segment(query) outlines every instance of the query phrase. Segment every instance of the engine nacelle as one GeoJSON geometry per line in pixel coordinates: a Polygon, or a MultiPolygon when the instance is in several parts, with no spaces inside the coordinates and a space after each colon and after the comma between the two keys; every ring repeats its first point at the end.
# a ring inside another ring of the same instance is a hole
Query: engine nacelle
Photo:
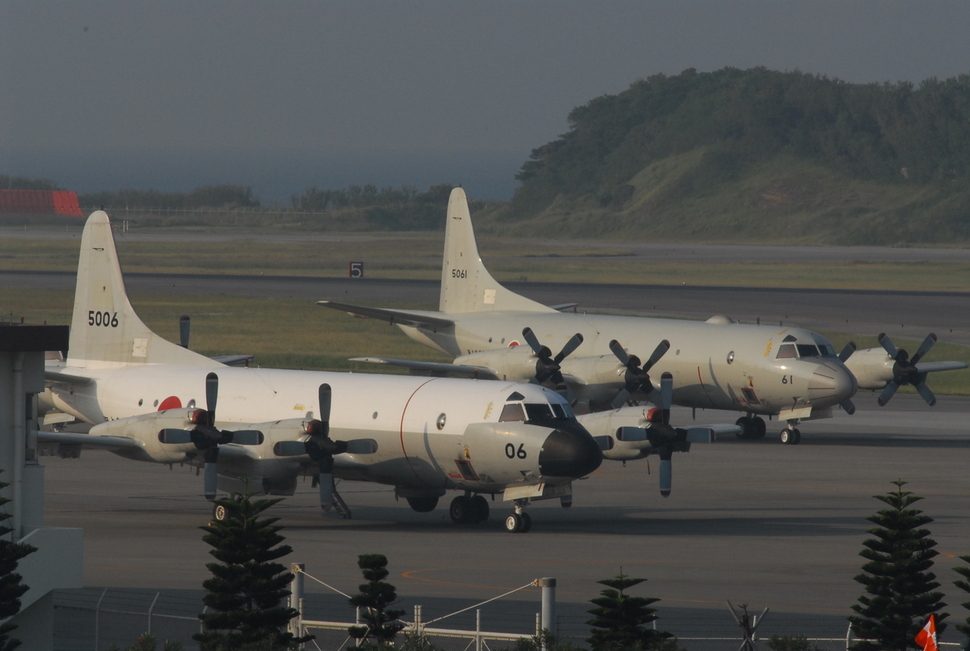
{"type": "Polygon", "coordinates": [[[604,458],[616,461],[624,461],[644,458],[652,453],[652,445],[648,439],[646,427],[650,424],[647,417],[650,408],[634,407],[625,407],[619,409],[582,415],[576,418],[594,437],[600,445],[604,458]]]}
{"type": "Polygon", "coordinates": [[[887,354],[886,350],[880,347],[861,350],[857,350],[846,360],[845,365],[855,377],[860,389],[881,390],[893,379],[893,368],[896,361],[887,354]]]}
{"type": "Polygon", "coordinates": [[[454,359],[455,364],[471,366],[483,366],[493,371],[500,379],[512,381],[527,382],[535,377],[537,360],[532,350],[526,344],[513,347],[468,354],[454,359]]]}
{"type": "Polygon", "coordinates": [[[159,432],[164,429],[191,429],[195,427],[191,420],[192,415],[197,409],[178,408],[114,420],[98,424],[91,428],[89,436],[109,436],[133,439],[139,443],[145,455],[143,459],[162,463],[173,463],[185,461],[188,452],[194,453],[197,449],[193,443],[163,444],[159,439],[159,432]]]}

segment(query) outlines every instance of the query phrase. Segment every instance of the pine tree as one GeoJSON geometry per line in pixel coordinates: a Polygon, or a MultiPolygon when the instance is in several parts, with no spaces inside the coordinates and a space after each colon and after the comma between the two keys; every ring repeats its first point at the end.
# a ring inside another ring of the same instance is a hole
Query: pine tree
{"type": "MultiPolygon", "coordinates": [[[[14,531],[4,523],[12,516],[2,508],[12,500],[0,495],[0,621],[19,613],[21,606],[20,598],[30,587],[21,583],[22,576],[15,571],[20,560],[37,549],[29,544],[13,542],[5,538],[14,531]]],[[[9,636],[18,626],[8,621],[0,625],[0,651],[11,651],[20,646],[21,642],[9,636]]],[[[10,484],[0,481],[0,492],[10,484]]]]}
{"type": "MultiPolygon", "coordinates": [[[[970,594],[970,567],[958,567],[954,570],[966,579],[954,581],[956,587],[970,594]]],[[[956,629],[968,638],[965,644],[965,649],[970,649],[970,616],[968,616],[963,624],[955,624],[956,629]]],[[[958,557],[970,566],[970,555],[958,557]]],[[[961,604],[964,609],[970,610],[970,600],[961,604]]]]}
{"type": "Polygon", "coordinates": [[[283,565],[275,561],[289,554],[293,550],[287,545],[280,545],[285,538],[278,532],[283,528],[274,525],[278,518],[260,518],[261,514],[282,499],[252,499],[252,493],[241,498],[217,500],[216,504],[226,507],[226,518],[201,527],[206,533],[202,540],[214,548],[209,553],[218,560],[205,565],[213,575],[202,584],[208,592],[202,600],[210,611],[199,616],[206,630],[194,636],[202,651],[224,651],[250,648],[271,651],[294,648],[296,644],[311,640],[313,636],[296,638],[286,630],[289,621],[300,613],[281,603],[290,594],[289,586],[293,576],[283,565]]]}
{"type": "Polygon", "coordinates": [[[649,607],[660,599],[654,598],[637,597],[626,595],[624,591],[643,582],[647,579],[631,578],[623,574],[622,570],[615,578],[597,581],[609,588],[600,592],[600,597],[591,600],[597,607],[586,611],[595,617],[586,623],[592,627],[591,636],[586,639],[594,651],[606,651],[638,648],[645,649],[672,636],[668,633],[657,631],[644,627],[657,619],[656,609],[649,607]]]}
{"type": "Polygon", "coordinates": [[[932,571],[936,542],[929,537],[930,531],[923,526],[933,521],[918,509],[909,508],[922,498],[902,489],[906,481],[898,480],[892,483],[898,488],[884,495],[873,496],[889,506],[866,519],[878,526],[867,531],[874,537],[865,541],[861,554],[868,562],[863,565],[863,573],[854,578],[865,587],[865,593],[851,609],[858,615],[848,617],[856,636],[864,639],[853,646],[854,651],[903,651],[908,648],[919,648],[914,639],[930,614],[936,614],[938,635],[942,633],[946,625],[941,623],[948,615],[939,611],[947,604],[941,603],[942,593],[936,590],[940,585],[932,571]]]}
{"type": "Polygon", "coordinates": [[[365,554],[358,557],[358,565],[364,577],[368,582],[359,586],[360,593],[350,598],[350,604],[361,609],[363,619],[367,625],[350,627],[348,631],[350,635],[360,640],[370,638],[375,639],[375,646],[380,649],[389,648],[395,636],[406,625],[398,619],[404,614],[404,610],[388,610],[389,606],[397,601],[396,588],[383,580],[389,575],[386,556],[379,554],[365,554]]]}

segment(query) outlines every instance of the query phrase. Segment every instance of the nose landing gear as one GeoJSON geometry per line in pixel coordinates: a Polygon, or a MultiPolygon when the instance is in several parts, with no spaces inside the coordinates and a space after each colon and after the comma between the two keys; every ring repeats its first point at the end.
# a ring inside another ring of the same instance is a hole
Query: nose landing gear
{"type": "Polygon", "coordinates": [[[529,499],[517,499],[513,501],[514,513],[508,515],[505,521],[505,527],[508,532],[513,533],[527,533],[531,528],[531,517],[523,510],[529,503],[529,499]]]}
{"type": "Polygon", "coordinates": [[[786,428],[781,431],[780,435],[780,439],[783,444],[797,445],[800,441],[801,437],[799,430],[795,427],[799,421],[796,420],[789,420],[786,428]]]}

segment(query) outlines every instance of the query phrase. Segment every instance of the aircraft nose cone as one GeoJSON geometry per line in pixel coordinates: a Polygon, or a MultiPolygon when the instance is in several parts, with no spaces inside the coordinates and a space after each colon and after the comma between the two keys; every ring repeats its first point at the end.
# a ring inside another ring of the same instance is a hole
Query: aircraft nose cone
{"type": "Polygon", "coordinates": [[[844,364],[838,361],[827,361],[818,365],[809,381],[809,395],[816,404],[825,401],[835,405],[853,396],[858,390],[857,380],[844,364]]]}
{"type": "Polygon", "coordinates": [[[545,476],[570,477],[583,477],[593,472],[600,466],[603,457],[599,445],[585,429],[578,430],[558,428],[546,438],[539,455],[539,466],[541,473],[545,476]]]}

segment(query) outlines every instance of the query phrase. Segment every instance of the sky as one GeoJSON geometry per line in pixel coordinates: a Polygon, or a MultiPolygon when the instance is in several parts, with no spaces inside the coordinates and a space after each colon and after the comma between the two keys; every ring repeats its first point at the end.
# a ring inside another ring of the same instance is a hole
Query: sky
{"type": "Polygon", "coordinates": [[[182,192],[198,186],[227,183],[250,186],[264,205],[288,205],[290,196],[310,188],[333,189],[372,183],[380,187],[414,186],[421,190],[438,183],[462,184],[471,198],[509,199],[517,186],[514,176],[533,150],[567,132],[569,110],[601,95],[621,93],[633,82],[659,73],[673,75],[692,67],[704,73],[728,66],[816,73],[857,83],[910,81],[970,74],[970,1],[666,0],[615,1],[535,0],[462,2],[455,0],[252,1],[0,0],[0,174],[55,180],[60,187],[85,192],[131,188],[182,192]]]}

